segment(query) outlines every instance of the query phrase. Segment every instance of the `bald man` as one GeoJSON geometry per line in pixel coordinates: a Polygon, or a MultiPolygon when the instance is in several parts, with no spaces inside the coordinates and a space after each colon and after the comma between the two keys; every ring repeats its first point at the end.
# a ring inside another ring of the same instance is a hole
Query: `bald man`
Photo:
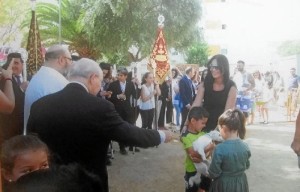
{"type": "Polygon", "coordinates": [[[78,163],[101,178],[105,188],[104,192],[108,192],[108,181],[106,165],[106,157],[108,146],[111,140],[118,141],[130,146],[149,147],[158,145],[164,142],[169,142],[172,138],[172,132],[141,129],[125,121],[120,117],[112,103],[96,96],[100,89],[103,74],[98,64],[90,59],[83,58],[73,63],[68,76],[70,83],[62,90],[58,92],[44,97],[35,102],[32,106],[30,117],[28,123],[28,131],[37,133],[41,139],[47,144],[53,154],[54,163],[61,164],[78,163]]]}
{"type": "Polygon", "coordinates": [[[72,64],[72,60],[70,52],[65,48],[60,45],[56,45],[49,47],[45,55],[45,62],[39,70],[33,77],[31,80],[25,93],[24,117],[24,134],[26,134],[26,129],[28,118],[29,118],[31,105],[37,100],[42,97],[56,92],[61,90],[68,84],[68,80],[65,77],[71,64],[72,64]]]}

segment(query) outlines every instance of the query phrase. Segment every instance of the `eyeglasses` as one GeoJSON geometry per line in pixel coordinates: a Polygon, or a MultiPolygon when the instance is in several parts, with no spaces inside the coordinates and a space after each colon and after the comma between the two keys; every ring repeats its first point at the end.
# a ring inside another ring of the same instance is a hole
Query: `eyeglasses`
{"type": "Polygon", "coordinates": [[[218,66],[210,66],[210,70],[220,70],[220,67],[218,66]]]}

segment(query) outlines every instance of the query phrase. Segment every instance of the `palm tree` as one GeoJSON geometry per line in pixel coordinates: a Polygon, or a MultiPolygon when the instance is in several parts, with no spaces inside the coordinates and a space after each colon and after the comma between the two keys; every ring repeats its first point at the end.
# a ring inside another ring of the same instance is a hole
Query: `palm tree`
{"type": "MultiPolygon", "coordinates": [[[[98,59],[103,55],[111,62],[116,63],[128,64],[130,60],[138,60],[137,54],[141,54],[144,59],[151,51],[152,46],[155,39],[158,21],[157,21],[158,14],[163,14],[166,19],[164,31],[168,47],[173,47],[180,51],[188,48],[195,40],[199,34],[195,33],[199,21],[201,16],[201,5],[199,0],[155,0],[147,1],[125,0],[121,1],[105,0],[95,0],[91,1],[83,0],[62,0],[61,9],[62,38],[63,42],[69,45],[71,50],[77,52],[82,56],[98,59]],[[139,49],[136,55],[128,55],[128,48],[135,44],[139,49]]],[[[52,44],[58,42],[59,16],[59,5],[48,3],[38,3],[36,12],[41,32],[41,37],[45,44],[52,44]]]]}
{"type": "MultiPolygon", "coordinates": [[[[61,35],[63,44],[68,44],[71,52],[77,52],[80,56],[84,57],[88,57],[96,60],[101,56],[100,52],[97,47],[93,40],[91,35],[85,30],[84,24],[81,19],[83,10],[82,9],[81,4],[84,0],[71,1],[73,0],[61,0],[61,35]]],[[[40,32],[42,41],[46,45],[50,45],[59,43],[59,5],[51,3],[38,3],[36,8],[36,12],[39,24],[40,32]]]]}

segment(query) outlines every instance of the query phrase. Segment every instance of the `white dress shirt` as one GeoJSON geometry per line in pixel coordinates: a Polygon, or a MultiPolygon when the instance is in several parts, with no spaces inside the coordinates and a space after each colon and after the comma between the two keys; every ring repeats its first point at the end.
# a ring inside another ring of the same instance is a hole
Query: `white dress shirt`
{"type": "Polygon", "coordinates": [[[126,88],[126,80],[125,82],[121,82],[120,80],[120,86],[122,93],[124,93],[126,88]]]}
{"type": "Polygon", "coordinates": [[[60,73],[54,69],[49,67],[43,66],[40,69],[32,78],[25,93],[24,115],[24,133],[26,133],[26,130],[27,122],[29,118],[31,105],[36,101],[42,97],[59,91],[61,90],[69,83],[67,79],[60,73]]]}

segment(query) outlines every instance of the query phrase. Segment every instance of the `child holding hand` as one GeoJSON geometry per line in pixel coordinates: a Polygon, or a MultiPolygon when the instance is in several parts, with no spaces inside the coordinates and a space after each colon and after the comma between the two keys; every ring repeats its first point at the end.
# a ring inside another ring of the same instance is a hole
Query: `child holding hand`
{"type": "Polygon", "coordinates": [[[213,178],[209,192],[235,192],[233,191],[247,192],[249,191],[247,179],[245,172],[245,170],[249,168],[250,164],[249,160],[251,153],[248,145],[240,139],[244,139],[246,130],[245,127],[245,118],[243,114],[240,110],[236,109],[235,110],[229,109],[222,114],[219,118],[218,122],[221,135],[225,141],[217,145],[213,153],[212,160],[211,164],[209,168],[209,174],[212,179],[213,178]]]}
{"type": "MultiPolygon", "coordinates": [[[[193,150],[193,142],[197,140],[197,139],[205,134],[206,133],[201,131],[206,125],[209,115],[207,111],[202,107],[193,107],[189,112],[187,119],[188,121],[187,129],[183,130],[183,132],[181,135],[181,140],[183,144],[183,146],[186,152],[185,168],[186,172],[184,177],[185,181],[186,188],[185,191],[187,192],[191,192],[204,191],[209,189],[210,182],[210,178],[206,177],[202,175],[201,178],[201,182],[200,184],[194,183],[191,186],[189,183],[190,178],[196,175],[197,171],[194,165],[194,163],[200,163],[201,161],[201,157],[197,152],[193,150]]],[[[214,144],[210,144],[205,150],[205,154],[206,153],[210,151],[214,148],[214,144]]]]}

